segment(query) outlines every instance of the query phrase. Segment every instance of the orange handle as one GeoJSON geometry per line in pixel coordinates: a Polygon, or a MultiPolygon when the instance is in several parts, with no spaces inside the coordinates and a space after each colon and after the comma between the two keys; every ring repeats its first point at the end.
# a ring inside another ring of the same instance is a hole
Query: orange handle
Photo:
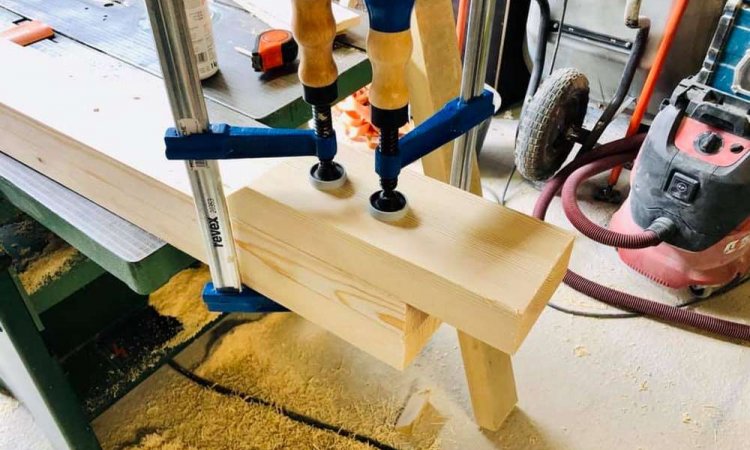
{"type": "MultiPolygon", "coordinates": [[[[674,5],[668,21],[665,27],[664,35],[660,44],[651,69],[648,74],[640,94],[626,133],[626,138],[636,134],[647,110],[658,80],[660,76],[673,43],[682,18],[690,0],[677,0],[674,5]]],[[[622,166],[617,166],[611,171],[608,181],[608,186],[613,186],[617,184],[622,171],[622,166]]]]}
{"type": "Polygon", "coordinates": [[[48,25],[36,20],[30,20],[22,23],[0,33],[0,39],[7,39],[21,46],[26,46],[34,43],[54,36],[54,30],[48,25]]]}

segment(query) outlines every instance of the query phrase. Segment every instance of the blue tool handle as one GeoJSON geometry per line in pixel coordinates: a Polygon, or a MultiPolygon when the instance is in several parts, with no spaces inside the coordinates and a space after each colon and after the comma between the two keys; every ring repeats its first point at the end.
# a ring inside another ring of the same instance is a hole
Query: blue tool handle
{"type": "Polygon", "coordinates": [[[331,138],[318,138],[312,130],[281,129],[231,126],[226,124],[212,124],[209,130],[205,133],[181,136],[175,128],[169,128],[165,134],[166,158],[172,160],[216,160],[250,158],[313,156],[320,154],[321,158],[333,158],[336,151],[335,136],[331,138]]]}
{"type": "Polygon", "coordinates": [[[377,31],[391,33],[404,31],[410,28],[411,14],[416,0],[365,0],[366,5],[368,12],[370,28],[377,31]]]}
{"type": "Polygon", "coordinates": [[[226,294],[216,290],[213,283],[209,282],[204,286],[203,295],[203,300],[210,312],[217,312],[230,313],[235,312],[258,313],[283,312],[288,311],[288,309],[278,304],[265,296],[250,288],[243,285],[242,290],[238,293],[226,294]]]}
{"type": "Polygon", "coordinates": [[[384,155],[376,153],[375,169],[382,178],[393,178],[397,177],[401,169],[467,132],[494,114],[493,97],[491,91],[485,90],[482,94],[466,102],[458,98],[449,101],[444,107],[405,136],[399,140],[400,155],[384,155]]]}

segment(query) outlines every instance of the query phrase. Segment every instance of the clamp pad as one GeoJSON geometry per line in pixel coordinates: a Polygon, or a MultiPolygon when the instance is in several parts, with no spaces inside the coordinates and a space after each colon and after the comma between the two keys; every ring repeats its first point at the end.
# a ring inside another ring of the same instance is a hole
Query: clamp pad
{"type": "Polygon", "coordinates": [[[236,312],[257,313],[286,312],[288,309],[278,304],[254,290],[243,285],[241,293],[229,294],[218,292],[214,287],[213,283],[209,282],[205,286],[202,294],[204,302],[210,311],[227,313],[236,312]]]}

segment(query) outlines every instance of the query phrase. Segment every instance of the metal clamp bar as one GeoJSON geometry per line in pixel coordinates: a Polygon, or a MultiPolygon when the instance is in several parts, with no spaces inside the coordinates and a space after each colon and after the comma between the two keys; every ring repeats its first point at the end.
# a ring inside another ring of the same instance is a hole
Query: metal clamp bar
{"type": "MultiPolygon", "coordinates": [[[[464,61],[460,96],[463,101],[467,101],[483,93],[486,74],[495,4],[495,0],[472,0],[467,27],[467,39],[464,54],[464,61]]],[[[450,184],[465,190],[470,190],[473,160],[476,156],[475,149],[478,138],[478,128],[474,127],[465,134],[456,139],[454,143],[450,184]]]]}
{"type": "MultiPolygon", "coordinates": [[[[184,135],[207,132],[209,126],[208,116],[199,77],[196,58],[193,49],[183,0],[145,0],[162,69],[176,128],[184,135]]],[[[217,161],[207,160],[188,160],[186,166],[195,202],[200,227],[206,247],[211,276],[216,289],[221,292],[239,292],[241,288],[240,274],[229,216],[217,161]]]]}

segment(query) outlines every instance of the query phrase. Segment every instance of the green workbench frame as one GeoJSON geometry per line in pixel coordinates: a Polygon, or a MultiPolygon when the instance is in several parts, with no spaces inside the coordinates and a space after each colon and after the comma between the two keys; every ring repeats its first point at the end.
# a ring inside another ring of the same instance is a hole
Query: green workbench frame
{"type": "Polygon", "coordinates": [[[125,261],[106,247],[91,239],[77,228],[51,211],[46,206],[19,189],[4,178],[0,177],[0,192],[9,202],[73,246],[96,264],[87,271],[79,274],[81,282],[70,286],[59,284],[43,298],[35,297],[35,310],[42,312],[100,275],[105,271],[110,273],[125,283],[135,292],[146,295],[154,291],[168,281],[174,274],[195,262],[192,257],[167,244],[141,261],[125,261]],[[96,266],[100,267],[97,271],[96,266]]]}
{"type": "Polygon", "coordinates": [[[60,449],[68,448],[78,450],[97,450],[101,448],[95,435],[84,413],[61,368],[50,354],[42,338],[22,296],[18,293],[10,269],[10,257],[0,253],[0,337],[0,378],[5,386],[27,407],[54,447],[60,449]]]}

